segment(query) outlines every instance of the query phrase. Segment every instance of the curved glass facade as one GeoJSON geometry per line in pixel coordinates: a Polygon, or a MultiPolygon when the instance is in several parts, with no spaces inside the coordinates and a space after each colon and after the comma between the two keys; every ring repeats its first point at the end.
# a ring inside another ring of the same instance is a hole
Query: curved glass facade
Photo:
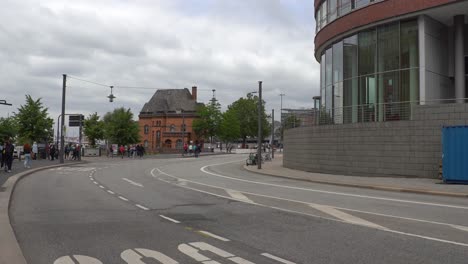
{"type": "Polygon", "coordinates": [[[324,0],[317,9],[315,16],[316,18],[316,32],[317,32],[336,19],[347,14],[352,11],[363,7],[375,2],[385,1],[383,0],[324,0]]]}
{"type": "Polygon", "coordinates": [[[401,103],[419,100],[419,60],[418,37],[418,25],[416,20],[402,21],[384,25],[368,30],[362,31],[333,44],[326,49],[321,57],[321,112],[336,124],[345,123],[398,120],[407,119],[408,115],[401,115],[401,103]]]}

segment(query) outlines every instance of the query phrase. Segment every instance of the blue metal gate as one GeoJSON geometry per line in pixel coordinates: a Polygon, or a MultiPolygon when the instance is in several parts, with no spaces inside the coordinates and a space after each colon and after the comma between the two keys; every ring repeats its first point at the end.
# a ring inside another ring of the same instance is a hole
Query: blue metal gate
{"type": "Polygon", "coordinates": [[[442,155],[443,177],[444,182],[459,183],[468,183],[468,126],[454,126],[452,127],[444,127],[442,131],[442,141],[443,151],[442,155]]]}

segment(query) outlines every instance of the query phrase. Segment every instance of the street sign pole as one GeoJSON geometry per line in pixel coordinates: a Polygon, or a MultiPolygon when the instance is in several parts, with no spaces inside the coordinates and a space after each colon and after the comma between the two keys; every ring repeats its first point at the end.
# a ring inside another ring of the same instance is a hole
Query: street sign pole
{"type": "Polygon", "coordinates": [[[62,100],[62,104],[61,123],[61,133],[60,152],[59,150],[60,158],[60,163],[63,164],[64,162],[64,134],[65,116],[65,103],[66,87],[67,75],[65,74],[63,74],[63,83],[62,100]]]}

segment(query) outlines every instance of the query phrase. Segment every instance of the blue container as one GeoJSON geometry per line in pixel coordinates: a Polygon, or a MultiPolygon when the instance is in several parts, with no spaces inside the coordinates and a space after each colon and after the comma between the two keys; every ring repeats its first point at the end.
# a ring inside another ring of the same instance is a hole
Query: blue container
{"type": "Polygon", "coordinates": [[[442,131],[442,137],[443,155],[442,153],[443,178],[444,182],[455,183],[468,183],[468,126],[454,126],[452,127],[444,127],[442,131]]]}

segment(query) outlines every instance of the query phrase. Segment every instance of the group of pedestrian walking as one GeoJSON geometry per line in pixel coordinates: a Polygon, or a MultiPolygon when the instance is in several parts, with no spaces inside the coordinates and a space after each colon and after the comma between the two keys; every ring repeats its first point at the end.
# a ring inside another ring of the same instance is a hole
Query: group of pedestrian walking
{"type": "Polygon", "coordinates": [[[183,147],[184,151],[184,156],[188,154],[190,156],[194,156],[197,158],[199,155],[201,151],[201,143],[200,145],[197,141],[194,145],[193,141],[190,141],[188,145],[188,143],[185,143],[183,147]]]}
{"type": "Polygon", "coordinates": [[[75,144],[69,143],[69,144],[65,146],[64,157],[67,160],[80,160],[81,150],[81,148],[79,144],[75,144]]]}
{"type": "Polygon", "coordinates": [[[122,145],[116,149],[111,145],[108,152],[108,157],[114,158],[114,152],[123,159],[126,154],[128,158],[133,158],[133,159],[137,157],[141,159],[144,155],[145,153],[145,149],[143,145],[138,144],[136,145],[130,145],[126,147],[122,145]]]}

